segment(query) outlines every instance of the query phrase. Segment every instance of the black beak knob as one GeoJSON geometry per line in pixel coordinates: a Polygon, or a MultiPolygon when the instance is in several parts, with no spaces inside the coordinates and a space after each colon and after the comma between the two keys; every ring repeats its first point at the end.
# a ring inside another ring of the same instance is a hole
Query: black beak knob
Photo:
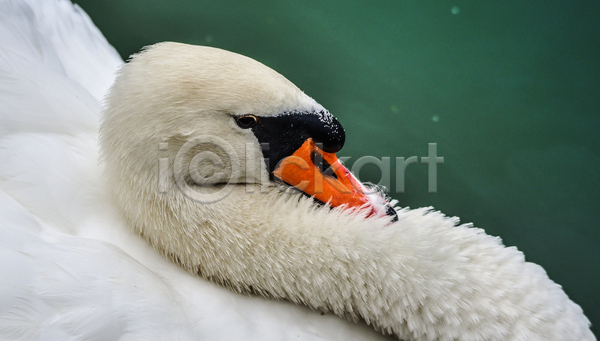
{"type": "Polygon", "coordinates": [[[326,152],[331,153],[335,153],[342,149],[345,142],[345,132],[341,124],[334,116],[324,109],[317,111],[310,111],[306,112],[296,111],[283,113],[276,116],[264,117],[259,117],[254,125],[250,128],[261,144],[268,147],[263,148],[263,156],[269,160],[268,164],[269,172],[273,171],[278,162],[284,158],[293,154],[308,138],[312,138],[315,143],[326,152]]]}

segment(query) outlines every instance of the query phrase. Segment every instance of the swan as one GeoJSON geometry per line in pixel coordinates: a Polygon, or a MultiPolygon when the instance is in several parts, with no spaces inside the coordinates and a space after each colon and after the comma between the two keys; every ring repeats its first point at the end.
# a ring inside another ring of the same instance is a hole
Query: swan
{"type": "Polygon", "coordinates": [[[0,340],[348,340],[383,340],[387,339],[365,324],[356,324],[297,305],[238,294],[192,275],[162,257],[139,236],[131,232],[111,201],[102,178],[103,166],[98,163],[98,136],[101,101],[123,61],[81,9],[67,0],[17,0],[0,2],[0,258],[0,340]]]}
{"type": "Polygon", "coordinates": [[[162,254],[190,272],[239,292],[286,300],[353,320],[362,319],[379,330],[405,340],[595,340],[583,311],[546,274],[540,266],[525,261],[523,255],[514,248],[505,248],[500,241],[469,225],[458,225],[456,220],[429,209],[394,209],[379,195],[366,195],[364,186],[352,187],[357,181],[334,156],[346,139],[341,125],[329,112],[275,71],[247,57],[215,48],[167,42],[147,47],[122,67],[107,97],[100,130],[101,151],[109,187],[116,204],[129,226],[162,254]],[[327,175],[315,165],[316,153],[331,167],[327,175]]]}
{"type": "MultiPolygon", "coordinates": [[[[299,184],[262,159],[266,152],[278,162],[278,152],[315,151],[334,169],[337,179],[354,179],[335,163],[334,153],[343,142],[339,124],[324,109],[277,73],[247,58],[220,50],[169,43],[151,46],[122,68],[108,98],[101,129],[102,165],[96,165],[100,100],[122,62],[81,10],[66,1],[29,1],[2,2],[1,95],[5,106],[0,124],[0,199],[3,263],[0,288],[0,336],[4,339],[305,339],[377,339],[370,329],[283,302],[238,295],[235,291],[285,299],[351,319],[361,318],[385,332],[406,340],[449,339],[595,340],[579,307],[536,265],[524,262],[522,254],[479,230],[427,209],[390,211],[389,206],[378,194],[359,196],[360,205],[335,204],[333,196],[317,198],[321,191],[314,191],[310,197],[279,183],[299,184]],[[286,141],[270,140],[267,151],[260,142],[270,137],[253,131],[257,122],[279,122],[282,112],[301,121],[307,119],[322,126],[304,128],[318,144],[281,146],[286,141]],[[179,164],[196,164],[201,167],[181,177],[179,164]],[[197,274],[233,291],[198,280],[197,274]],[[205,92],[212,81],[222,84],[205,92]]],[[[299,154],[298,166],[314,160],[305,154],[299,154]]]]}

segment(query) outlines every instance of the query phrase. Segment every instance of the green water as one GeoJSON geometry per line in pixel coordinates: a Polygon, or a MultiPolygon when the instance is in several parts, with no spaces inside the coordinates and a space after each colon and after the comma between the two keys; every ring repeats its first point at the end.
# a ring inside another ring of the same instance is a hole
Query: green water
{"type": "MultiPolygon", "coordinates": [[[[125,0],[78,1],[124,58],[148,44],[168,40],[219,47],[250,56],[279,71],[335,114],[346,128],[347,143],[340,155],[350,156],[349,166],[360,156],[391,157],[391,174],[396,174],[394,157],[427,156],[428,143],[437,143],[437,153],[445,159],[437,169],[437,194],[427,193],[427,165],[420,163],[407,166],[404,193],[397,193],[393,180],[390,194],[405,207],[430,206],[474,224],[524,252],[528,260],[542,265],[551,277],[584,309],[598,335],[600,324],[600,180],[598,174],[600,167],[600,40],[600,3],[589,1],[382,1],[378,2],[356,1],[335,2],[313,1],[153,1],[125,0]]],[[[379,182],[379,171],[372,164],[360,171],[360,179],[379,182]]]]}

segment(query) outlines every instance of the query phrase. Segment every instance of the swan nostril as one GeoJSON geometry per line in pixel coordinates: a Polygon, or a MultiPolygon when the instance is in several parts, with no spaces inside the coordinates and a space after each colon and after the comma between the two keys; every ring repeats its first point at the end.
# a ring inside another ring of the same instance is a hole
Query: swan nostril
{"type": "Polygon", "coordinates": [[[316,151],[311,152],[311,160],[316,167],[320,170],[323,175],[325,175],[335,178],[333,179],[338,179],[337,175],[336,175],[331,166],[325,159],[324,161],[323,155],[322,155],[316,151]]]}

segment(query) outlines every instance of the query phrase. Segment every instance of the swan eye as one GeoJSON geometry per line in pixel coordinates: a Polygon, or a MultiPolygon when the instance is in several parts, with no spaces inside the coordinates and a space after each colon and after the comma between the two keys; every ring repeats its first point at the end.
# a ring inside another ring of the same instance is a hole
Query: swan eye
{"type": "Polygon", "coordinates": [[[235,118],[236,122],[239,127],[243,129],[247,129],[253,127],[257,124],[257,117],[253,115],[244,115],[246,116],[242,116],[235,118]]]}

